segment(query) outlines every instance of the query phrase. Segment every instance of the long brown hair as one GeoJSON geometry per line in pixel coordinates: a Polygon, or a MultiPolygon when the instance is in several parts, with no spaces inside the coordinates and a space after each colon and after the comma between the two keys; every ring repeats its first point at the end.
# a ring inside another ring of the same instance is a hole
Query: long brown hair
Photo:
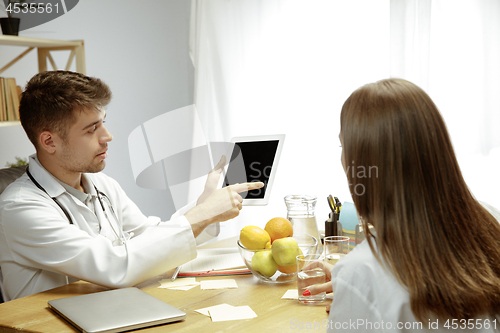
{"type": "Polygon", "coordinates": [[[444,122],[436,106],[427,94],[419,87],[403,79],[387,79],[358,88],[346,101],[341,111],[341,131],[344,165],[354,203],[368,233],[367,238],[372,251],[380,262],[389,269],[409,292],[411,308],[415,316],[421,321],[432,316],[443,318],[468,319],[484,314],[500,314],[500,224],[471,194],[463,178],[444,122]],[[369,232],[368,224],[374,225],[376,236],[369,232]]]}

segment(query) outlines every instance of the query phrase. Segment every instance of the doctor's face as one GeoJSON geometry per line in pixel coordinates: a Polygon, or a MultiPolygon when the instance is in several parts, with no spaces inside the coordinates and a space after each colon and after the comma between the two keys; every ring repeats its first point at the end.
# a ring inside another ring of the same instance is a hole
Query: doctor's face
{"type": "Polygon", "coordinates": [[[105,160],[107,156],[108,145],[107,144],[113,138],[104,125],[104,121],[106,114],[104,110],[95,111],[93,110],[85,109],[82,111],[75,111],[77,120],[70,128],[59,152],[59,161],[61,166],[69,172],[90,173],[95,173],[103,170],[105,166],[105,160]]]}

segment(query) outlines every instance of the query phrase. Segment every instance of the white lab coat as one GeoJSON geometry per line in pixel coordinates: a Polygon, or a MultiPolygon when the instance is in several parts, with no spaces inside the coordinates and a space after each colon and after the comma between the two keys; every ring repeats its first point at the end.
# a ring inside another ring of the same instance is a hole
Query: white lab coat
{"type": "MultiPolygon", "coordinates": [[[[8,300],[21,297],[70,283],[81,279],[112,288],[132,286],[163,273],[196,257],[196,242],[189,223],[183,215],[190,207],[186,207],[173,215],[169,222],[161,222],[159,218],[149,218],[143,215],[138,208],[126,195],[116,181],[102,173],[84,175],[86,183],[94,183],[98,190],[106,194],[111,202],[125,235],[129,234],[133,237],[123,245],[112,244],[118,238],[103,213],[94,188],[90,185],[90,192],[93,196],[96,214],[80,201],[70,194],[35,160],[33,154],[30,158],[29,169],[34,178],[48,193],[51,197],[56,197],[70,214],[74,224],[70,224],[68,219],[58,205],[45,193],[36,187],[26,174],[8,187],[0,197],[0,263],[4,280],[3,285],[8,300]]],[[[108,213],[111,223],[115,223],[113,217],[108,213]]]]}
{"type": "MultiPolygon", "coordinates": [[[[365,240],[350,253],[336,264],[332,271],[332,282],[334,294],[334,298],[331,308],[328,323],[323,323],[323,327],[328,327],[328,332],[448,332],[452,331],[483,332],[500,332],[500,317],[495,318],[479,317],[474,320],[474,329],[460,329],[464,323],[449,321],[450,329],[445,328],[446,321],[434,319],[420,324],[413,314],[410,307],[409,294],[390,272],[382,267],[373,254],[366,240],[365,240]],[[484,326],[489,322],[489,329],[484,326]],[[482,327],[478,328],[480,323],[482,327]]],[[[493,215],[500,222],[500,213],[490,206],[484,205],[493,215]]]]}

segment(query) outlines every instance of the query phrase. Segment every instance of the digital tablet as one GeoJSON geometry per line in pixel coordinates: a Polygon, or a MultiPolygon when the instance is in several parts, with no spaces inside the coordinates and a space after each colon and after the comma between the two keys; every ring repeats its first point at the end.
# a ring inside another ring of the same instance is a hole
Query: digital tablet
{"type": "Polygon", "coordinates": [[[237,183],[254,182],[260,181],[266,185],[263,188],[249,191],[240,194],[244,198],[243,205],[267,205],[269,200],[281,153],[285,137],[284,133],[276,135],[267,135],[253,136],[235,137],[231,140],[230,151],[226,156],[231,156],[229,162],[226,166],[221,187],[223,187],[237,183]]]}

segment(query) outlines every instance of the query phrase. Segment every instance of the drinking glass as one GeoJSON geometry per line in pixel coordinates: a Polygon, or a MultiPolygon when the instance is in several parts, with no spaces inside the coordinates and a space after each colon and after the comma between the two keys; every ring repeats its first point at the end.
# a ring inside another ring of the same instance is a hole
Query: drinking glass
{"type": "Polygon", "coordinates": [[[350,246],[349,244],[350,238],[346,236],[330,236],[324,238],[325,261],[333,265],[335,264],[350,251],[350,246]]]}
{"type": "Polygon", "coordinates": [[[326,291],[315,295],[304,296],[303,293],[309,286],[318,284],[322,284],[326,282],[326,276],[324,270],[320,267],[314,267],[313,263],[317,262],[321,262],[324,260],[320,254],[311,254],[303,256],[301,255],[297,256],[297,268],[298,273],[297,275],[298,297],[299,301],[303,303],[318,303],[323,302],[326,298],[326,291]]]}

